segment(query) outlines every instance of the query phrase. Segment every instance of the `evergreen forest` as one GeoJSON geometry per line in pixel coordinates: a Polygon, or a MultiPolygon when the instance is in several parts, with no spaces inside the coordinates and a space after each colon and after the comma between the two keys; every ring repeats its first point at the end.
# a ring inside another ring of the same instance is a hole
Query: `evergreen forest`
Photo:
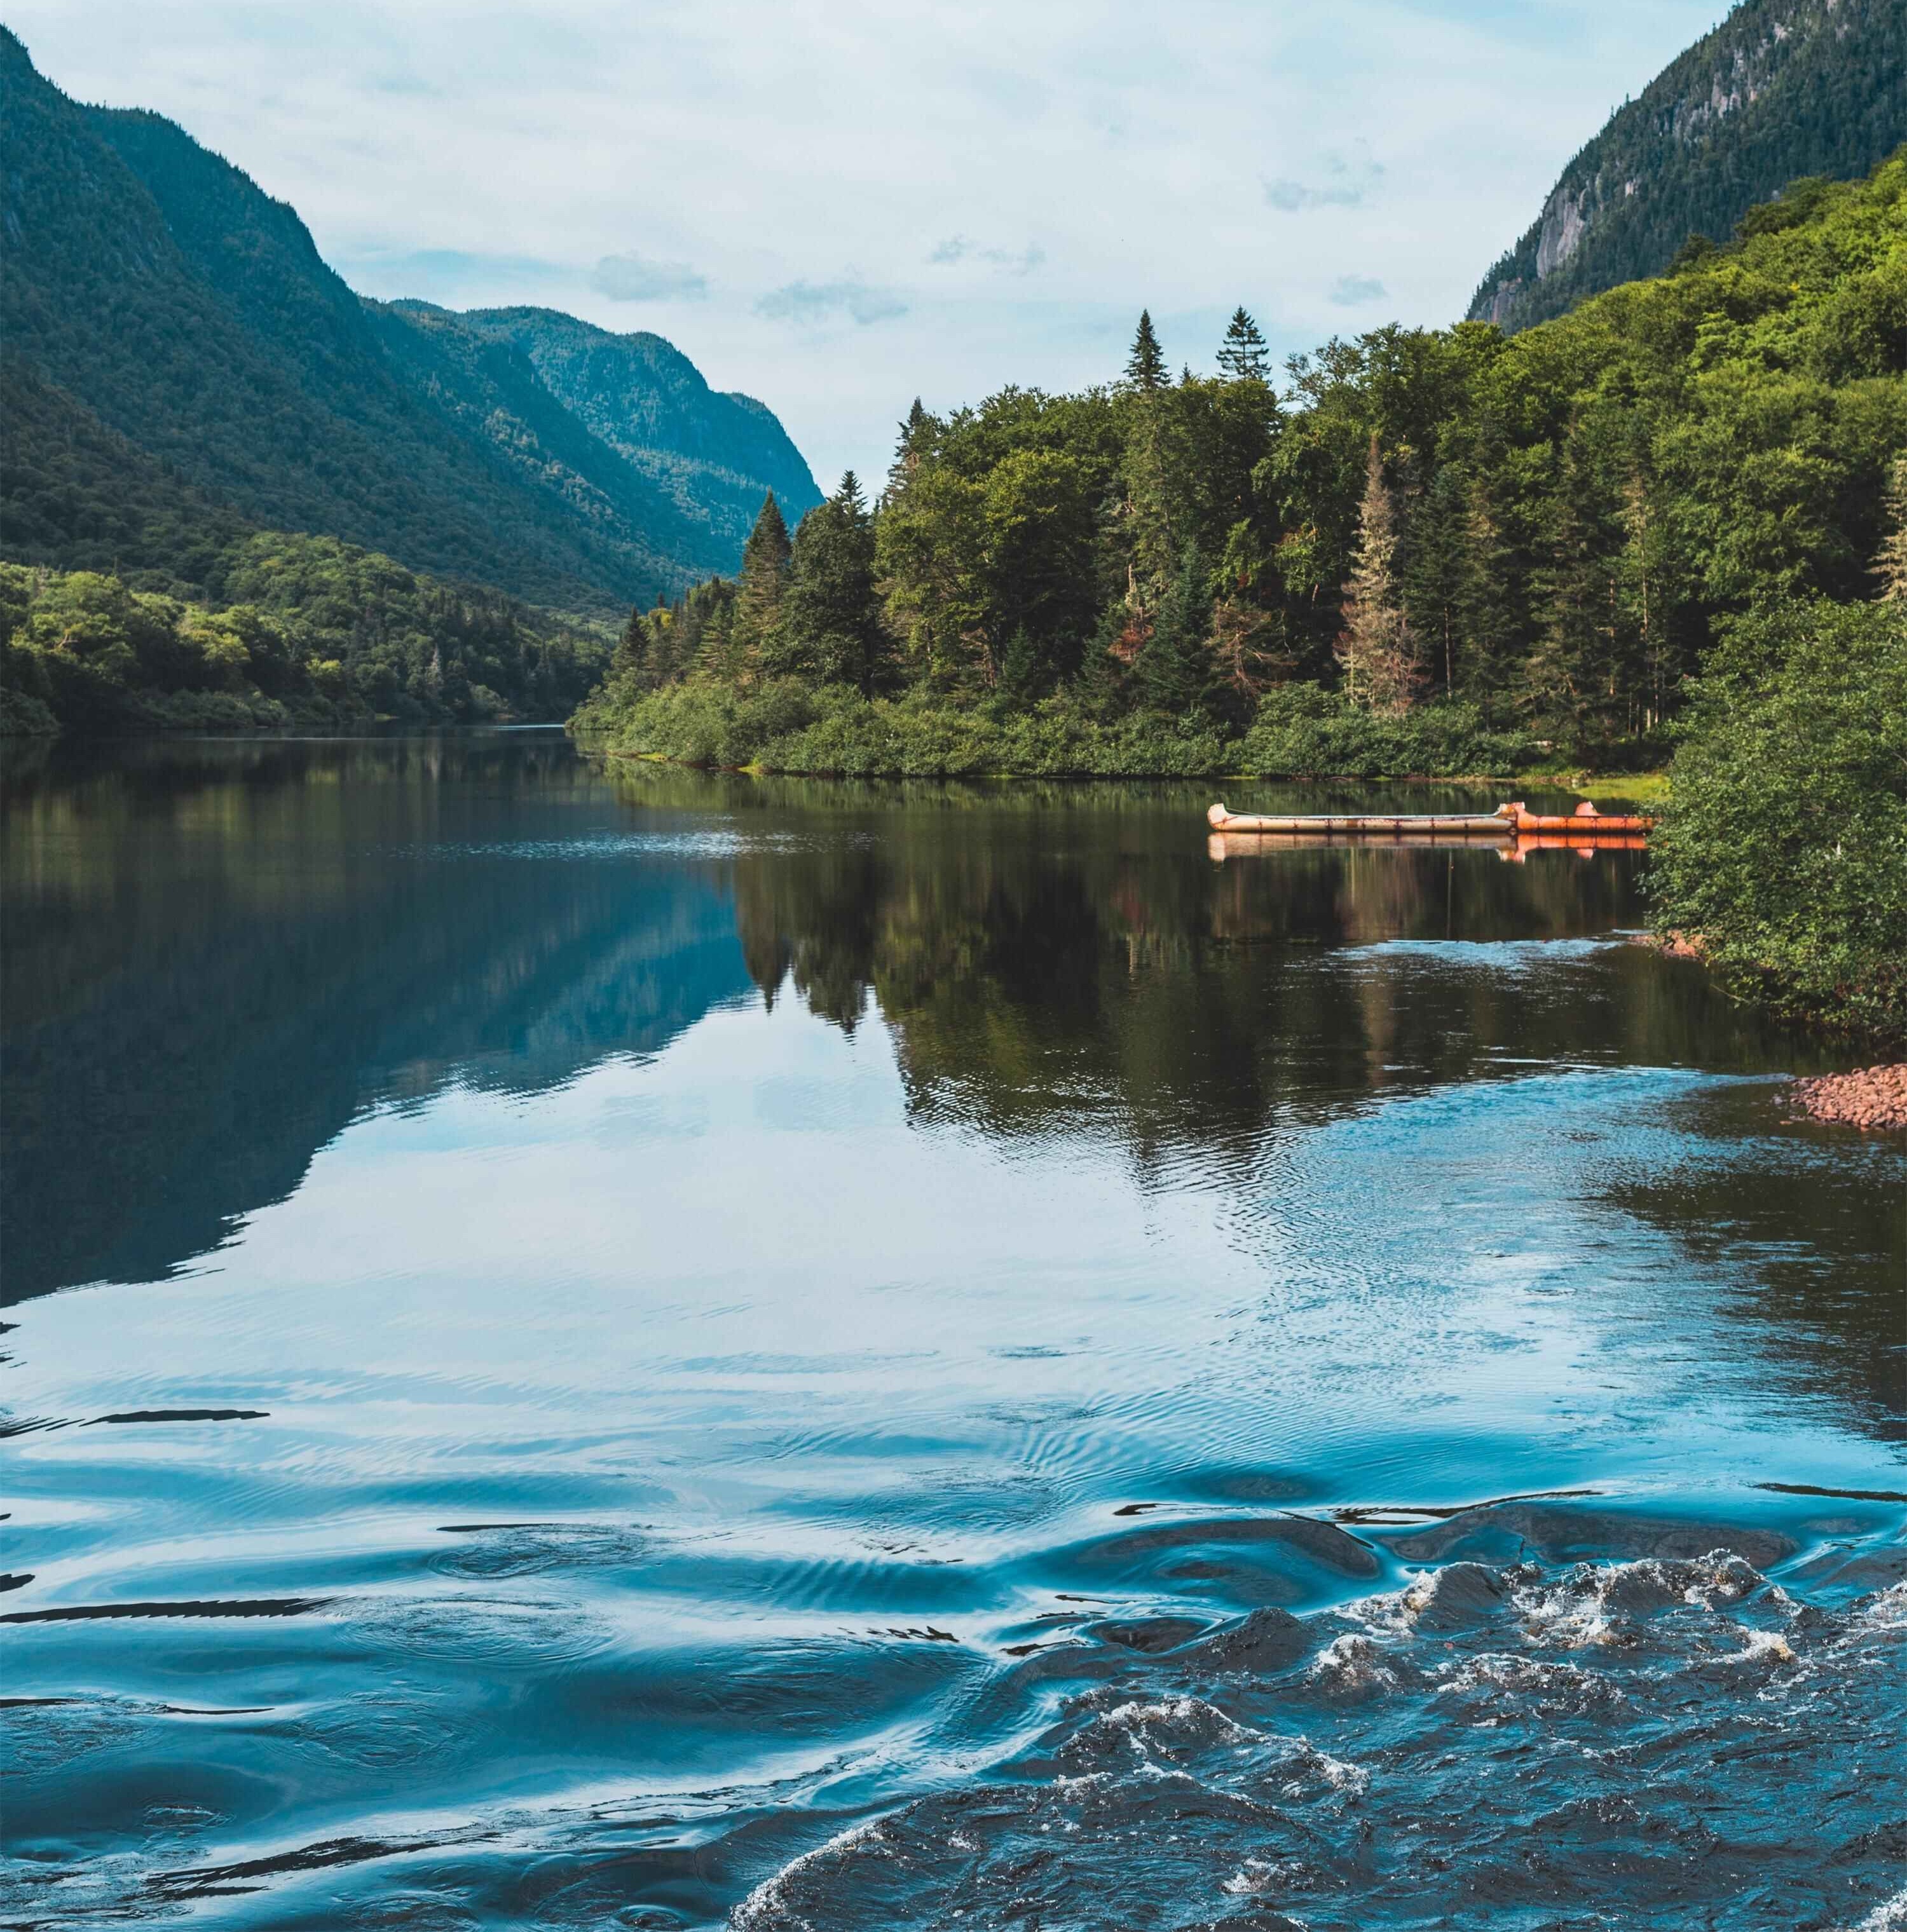
{"type": "Polygon", "coordinates": [[[605,686],[578,718],[630,749],[715,764],[836,771],[1497,772],[1553,757],[1608,768],[1662,757],[1689,679],[1732,628],[1764,606],[1869,600],[1884,590],[1890,475],[1907,442],[1907,157],[1856,184],[1803,181],[1745,218],[1734,239],[1514,337],[1482,322],[1435,331],[1388,326],[1274,368],[1251,316],[1235,314],[1208,375],[1172,367],[1147,315],[1119,380],[1077,395],[1013,388],[942,418],[914,405],[874,501],[852,476],[791,531],[770,496],[739,572],[631,614],[605,686]]]}

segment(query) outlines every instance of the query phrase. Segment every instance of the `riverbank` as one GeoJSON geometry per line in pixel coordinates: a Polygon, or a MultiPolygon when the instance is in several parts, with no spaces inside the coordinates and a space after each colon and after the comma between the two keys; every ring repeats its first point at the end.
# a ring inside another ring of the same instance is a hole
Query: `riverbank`
{"type": "Polygon", "coordinates": [[[1807,1114],[1817,1120],[1853,1126],[1866,1131],[1907,1132],[1907,1064],[1877,1066],[1847,1073],[1799,1080],[1794,1092],[1807,1114]]]}
{"type": "Polygon", "coordinates": [[[765,680],[746,688],[698,680],[629,698],[601,694],[572,718],[571,729],[613,755],[778,775],[848,778],[1335,778],[1352,781],[1420,779],[1476,784],[1551,782],[1584,796],[1640,798],[1660,784],[1662,747],[1646,740],[1611,748],[1609,763],[1634,767],[1633,777],[1606,770],[1595,776],[1593,792],[1564,778],[1589,778],[1581,758],[1560,758],[1550,745],[1488,721],[1474,706],[1437,702],[1393,715],[1364,710],[1314,685],[1292,685],[1266,693],[1245,728],[1227,729],[1202,714],[1178,718],[1151,711],[1106,718],[1069,699],[959,705],[919,691],[890,699],[792,678],[765,680]]]}

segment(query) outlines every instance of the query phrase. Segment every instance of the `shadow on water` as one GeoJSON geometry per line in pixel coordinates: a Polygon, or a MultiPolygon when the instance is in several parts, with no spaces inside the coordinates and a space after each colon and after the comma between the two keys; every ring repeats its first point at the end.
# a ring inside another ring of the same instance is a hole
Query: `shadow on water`
{"type": "Polygon", "coordinates": [[[420,1103],[453,1081],[536,1091],[560,1084],[610,1054],[655,1052],[717,1004],[747,991],[727,891],[708,874],[626,859],[566,866],[556,856],[611,808],[565,740],[501,735],[394,740],[143,742],[7,770],[0,893],[5,909],[8,995],[0,1045],[8,1302],[81,1281],[152,1280],[219,1244],[239,1218],[293,1192],[317,1151],[368,1106],[420,1103]]]}

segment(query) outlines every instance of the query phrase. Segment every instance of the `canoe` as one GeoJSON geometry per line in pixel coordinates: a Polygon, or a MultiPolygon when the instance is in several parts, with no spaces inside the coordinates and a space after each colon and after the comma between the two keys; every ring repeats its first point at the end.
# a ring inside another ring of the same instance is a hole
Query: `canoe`
{"type": "Polygon", "coordinates": [[[1514,827],[1519,834],[1557,833],[1571,837],[1601,837],[1606,834],[1644,834],[1653,829],[1656,822],[1653,818],[1634,814],[1606,814],[1598,812],[1593,805],[1585,803],[1570,815],[1531,814],[1521,802],[1501,809],[1515,813],[1514,827]]]}
{"type": "Polygon", "coordinates": [[[1234,814],[1221,802],[1210,806],[1207,820],[1214,832],[1304,838],[1324,836],[1506,839],[1548,832],[1577,838],[1647,833],[1654,820],[1636,815],[1602,814],[1587,802],[1569,815],[1532,814],[1521,801],[1504,804],[1488,814],[1348,814],[1283,816],[1234,814]]]}
{"type": "Polygon", "coordinates": [[[1513,836],[1514,826],[1498,814],[1373,814],[1272,816],[1233,814],[1223,803],[1215,803],[1207,814],[1209,823],[1215,832],[1281,836],[1360,836],[1501,838],[1513,836]]]}
{"type": "Polygon", "coordinates": [[[1271,837],[1259,833],[1212,832],[1208,839],[1208,854],[1215,862],[1267,857],[1275,852],[1325,848],[1367,849],[1386,844],[1420,850],[1491,849],[1500,860],[1522,863],[1532,851],[1569,850],[1586,855],[1609,850],[1641,850],[1647,848],[1646,836],[1636,832],[1573,836],[1519,834],[1486,841],[1469,836],[1363,832],[1330,833],[1307,831],[1271,837]]]}

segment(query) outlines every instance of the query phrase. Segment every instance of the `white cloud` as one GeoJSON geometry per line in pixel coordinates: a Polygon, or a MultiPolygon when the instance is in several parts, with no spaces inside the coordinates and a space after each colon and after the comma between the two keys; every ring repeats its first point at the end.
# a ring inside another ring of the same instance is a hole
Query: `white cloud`
{"type": "Polygon", "coordinates": [[[815,327],[845,314],[860,326],[899,317],[908,313],[908,304],[890,292],[870,288],[857,278],[849,278],[818,284],[800,279],[767,292],[755,302],[756,313],[772,320],[793,321],[815,327]]]}
{"type": "Polygon", "coordinates": [[[981,247],[957,233],[936,244],[926,258],[929,266],[949,266],[970,260],[1017,276],[1025,276],[1044,265],[1047,258],[1044,250],[1032,242],[1018,250],[996,247],[981,247]]]}
{"type": "Polygon", "coordinates": [[[1355,162],[1335,153],[1321,156],[1322,180],[1308,182],[1285,176],[1264,182],[1265,197],[1271,206],[1286,212],[1321,208],[1359,208],[1375,191],[1385,170],[1366,151],[1355,162]]]}
{"type": "Polygon", "coordinates": [[[1011,381],[1062,389],[1116,374],[1140,306],[1149,306],[1172,366],[1209,367],[1234,305],[1251,308],[1279,353],[1314,346],[1344,322],[1331,291],[1346,278],[1381,277],[1389,297],[1359,320],[1444,322],[1460,314],[1488,266],[1527,226],[1560,169],[1618,103],[1713,22],[1716,0],[1187,0],[1170,8],[1142,0],[840,0],[794,8],[775,0],[11,0],[6,15],[45,73],[72,95],[164,112],[299,210],[326,258],[368,294],[426,294],[458,306],[542,302],[616,329],[630,326],[629,301],[591,278],[640,238],[642,262],[704,279],[705,298],[668,296],[666,331],[719,388],[756,394],[779,413],[819,476],[882,473],[909,400],[947,408],[1011,381]],[[926,261],[937,236],[961,242],[958,256],[926,261]]]}
{"type": "Polygon", "coordinates": [[[1329,298],[1333,304],[1342,307],[1368,307],[1386,298],[1388,292],[1383,282],[1368,276],[1351,274],[1338,278],[1330,289],[1329,298]]]}
{"type": "Polygon", "coordinates": [[[632,252],[602,256],[590,278],[590,286],[611,300],[620,302],[706,298],[708,292],[707,278],[685,263],[655,262],[632,252]]]}

